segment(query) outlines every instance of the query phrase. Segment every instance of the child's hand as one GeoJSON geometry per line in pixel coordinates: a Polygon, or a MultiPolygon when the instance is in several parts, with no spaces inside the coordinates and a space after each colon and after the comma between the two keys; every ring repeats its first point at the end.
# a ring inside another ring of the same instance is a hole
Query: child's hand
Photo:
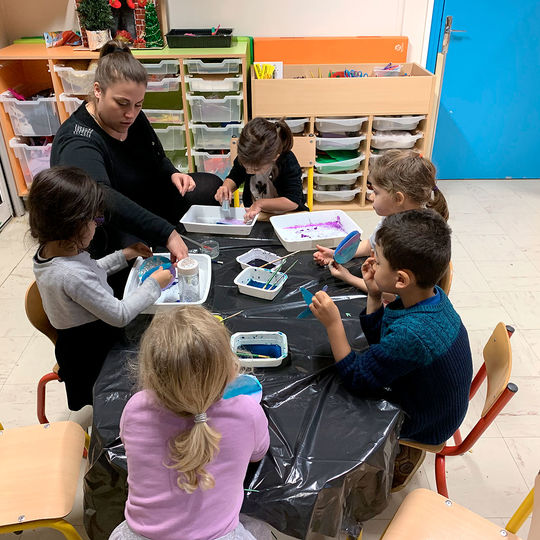
{"type": "Polygon", "coordinates": [[[309,307],[311,311],[314,315],[327,329],[336,323],[341,323],[341,317],[338,309],[336,305],[326,292],[320,291],[313,296],[312,302],[309,307]]]}
{"type": "Polygon", "coordinates": [[[330,264],[333,260],[334,250],[323,246],[317,245],[317,250],[313,255],[314,260],[321,266],[325,266],[330,264]]]}
{"type": "Polygon", "coordinates": [[[144,257],[142,258],[147,258],[153,255],[152,251],[145,243],[139,242],[127,247],[122,250],[125,257],[127,261],[131,260],[139,256],[144,257]]]}
{"type": "Polygon", "coordinates": [[[163,289],[169,285],[174,278],[173,274],[172,274],[168,268],[164,270],[161,265],[158,270],[157,270],[151,274],[150,278],[154,278],[159,284],[161,289],[163,289]]]}
{"type": "Polygon", "coordinates": [[[253,220],[254,219],[256,215],[260,213],[262,209],[259,202],[255,201],[250,207],[246,209],[246,212],[244,216],[244,222],[246,223],[253,220]]]}
{"type": "Polygon", "coordinates": [[[345,282],[348,283],[353,276],[350,271],[338,263],[333,260],[328,266],[331,273],[333,277],[340,279],[345,282]]]}
{"type": "Polygon", "coordinates": [[[373,297],[381,297],[382,292],[377,285],[374,279],[376,261],[375,257],[371,256],[363,263],[362,268],[362,275],[369,295],[373,297]]]}

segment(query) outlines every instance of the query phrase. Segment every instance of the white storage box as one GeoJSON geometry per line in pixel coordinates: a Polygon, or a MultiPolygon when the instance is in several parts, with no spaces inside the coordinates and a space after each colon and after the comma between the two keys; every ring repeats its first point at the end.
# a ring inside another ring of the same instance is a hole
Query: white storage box
{"type": "Polygon", "coordinates": [[[243,356],[239,357],[240,365],[243,367],[260,368],[265,367],[278,367],[288,355],[288,344],[287,337],[283,332],[275,331],[257,331],[253,332],[238,332],[232,335],[230,339],[232,352],[236,354],[237,350],[252,345],[276,345],[280,347],[281,351],[281,356],[274,358],[247,358],[243,356]]]}
{"type": "MultiPolygon", "coordinates": [[[[203,304],[207,299],[210,290],[212,270],[210,257],[205,254],[190,254],[190,257],[198,261],[199,269],[200,298],[197,302],[181,303],[179,297],[179,292],[176,278],[173,285],[162,291],[161,295],[154,304],[141,313],[156,313],[158,310],[166,308],[175,308],[181,305],[186,305],[203,304]]],[[[139,287],[139,269],[144,260],[142,257],[138,257],[135,262],[129,274],[124,290],[123,298],[125,298],[139,287]]],[[[166,253],[157,253],[154,255],[159,255],[170,259],[170,254],[166,253]]]]}
{"type": "Polygon", "coordinates": [[[9,141],[10,148],[11,147],[20,163],[23,175],[27,186],[29,187],[33,181],[33,177],[39,172],[50,167],[50,156],[52,147],[52,143],[42,146],[31,146],[23,143],[14,138],[9,141]]]}
{"type": "Polygon", "coordinates": [[[406,149],[414,147],[417,140],[423,138],[423,133],[414,134],[404,131],[374,131],[371,140],[371,146],[376,149],[389,149],[391,148],[406,149]]]}
{"type": "MultiPolygon", "coordinates": [[[[303,133],[305,129],[305,123],[309,122],[309,118],[285,118],[285,122],[288,126],[293,134],[303,133]]],[[[279,119],[272,118],[267,119],[272,122],[275,122],[279,119]]]]}
{"type": "Polygon", "coordinates": [[[323,173],[328,173],[343,172],[352,171],[358,168],[360,164],[364,159],[364,155],[362,152],[358,157],[346,160],[337,161],[326,163],[321,163],[316,161],[315,168],[318,172],[323,173]]]}
{"type": "Polygon", "coordinates": [[[315,250],[317,244],[327,247],[333,248],[352,231],[362,231],[357,224],[343,210],[327,210],[323,211],[296,213],[271,217],[270,221],[274,228],[276,234],[283,245],[290,252],[298,250],[315,250]]]}
{"type": "Polygon", "coordinates": [[[337,138],[327,137],[316,137],[316,145],[317,149],[322,150],[355,150],[359,148],[361,142],[366,139],[366,135],[362,135],[357,137],[341,137],[337,138]]]}
{"type": "Polygon", "coordinates": [[[14,134],[18,136],[29,137],[54,135],[60,126],[55,97],[43,98],[39,98],[35,100],[21,101],[11,97],[8,92],[4,92],[0,97],[6,112],[10,117],[11,122],[14,134]]]}
{"type": "Polygon", "coordinates": [[[361,190],[360,188],[350,190],[330,191],[324,191],[314,190],[313,194],[316,201],[321,202],[343,202],[352,201],[361,190]]]}
{"type": "Polygon", "coordinates": [[[159,81],[149,81],[147,84],[147,92],[171,92],[178,91],[180,87],[180,76],[176,77],[166,77],[159,81]]]}
{"type": "Polygon", "coordinates": [[[258,216],[257,214],[250,224],[245,224],[244,221],[245,208],[230,208],[229,213],[230,217],[224,217],[223,211],[220,206],[192,205],[188,211],[180,221],[184,226],[188,232],[192,232],[212,234],[222,234],[231,235],[248,236],[257,220],[258,216]]]}
{"type": "Polygon", "coordinates": [[[171,151],[178,150],[186,148],[185,131],[185,126],[173,126],[175,125],[162,129],[155,129],[155,131],[162,144],[163,148],[167,151],[171,151]]]}
{"type": "Polygon", "coordinates": [[[244,124],[230,124],[224,127],[212,127],[202,124],[189,124],[190,131],[193,133],[194,147],[196,148],[213,149],[230,149],[230,142],[232,137],[239,137],[239,136],[244,124]]]}
{"type": "Polygon", "coordinates": [[[176,125],[184,123],[184,110],[169,110],[147,109],[143,109],[143,111],[150,123],[172,124],[176,124],[176,125]]]}
{"type": "Polygon", "coordinates": [[[166,60],[163,60],[158,63],[142,63],[143,67],[147,70],[148,75],[157,75],[178,74],[179,70],[179,64],[178,60],[170,59],[166,60]]]}
{"type": "Polygon", "coordinates": [[[215,154],[207,152],[192,150],[191,154],[195,162],[197,172],[206,172],[215,174],[223,180],[226,178],[232,167],[230,156],[230,152],[223,154],[215,154]]]}
{"type": "Polygon", "coordinates": [[[189,74],[199,74],[234,73],[239,73],[242,60],[238,58],[232,59],[225,59],[212,62],[205,62],[200,59],[184,59],[183,63],[187,68],[189,74]]]}
{"type": "Polygon", "coordinates": [[[373,120],[373,129],[381,131],[392,130],[415,130],[421,120],[425,119],[425,115],[415,115],[413,116],[404,116],[390,117],[376,116],[373,120]]]}
{"type": "Polygon", "coordinates": [[[69,96],[62,92],[59,97],[60,101],[63,102],[66,111],[69,115],[73,114],[84,101],[84,100],[73,96],[69,96]]]}
{"type": "MultiPolygon", "coordinates": [[[[258,248],[254,248],[243,254],[238,256],[236,259],[243,269],[254,266],[248,263],[254,260],[259,259],[268,263],[275,260],[279,258],[279,256],[271,252],[258,248]]],[[[266,268],[275,269],[275,265],[279,264],[279,260],[274,265],[270,265],[266,268]]]]}
{"type": "Polygon", "coordinates": [[[314,173],[314,182],[320,185],[352,185],[363,175],[363,171],[359,171],[352,173],[344,173],[328,174],[314,173]]]}
{"type": "Polygon", "coordinates": [[[201,96],[196,96],[188,95],[187,98],[189,102],[191,110],[191,117],[194,122],[240,122],[242,114],[242,96],[226,96],[221,99],[212,99],[201,96]]]}
{"type": "Polygon", "coordinates": [[[316,118],[315,125],[316,129],[321,132],[338,133],[357,132],[361,130],[363,123],[367,121],[369,117],[341,118],[324,118],[316,118]]]}
{"type": "Polygon", "coordinates": [[[273,271],[265,268],[249,267],[241,271],[233,281],[238,287],[240,293],[268,300],[273,300],[281,290],[284,284],[288,278],[287,274],[280,272],[276,272],[267,289],[263,289],[264,284],[271,278],[273,271]],[[261,286],[256,286],[250,285],[250,282],[259,284],[261,286]]]}
{"type": "Polygon", "coordinates": [[[205,79],[198,77],[185,76],[185,81],[188,91],[193,92],[237,92],[241,90],[242,79],[240,76],[221,79],[222,80],[209,79],[205,79]]]}
{"type": "Polygon", "coordinates": [[[64,92],[68,94],[83,95],[89,94],[92,89],[95,77],[95,70],[77,70],[71,67],[68,67],[55,65],[54,70],[58,75],[62,81],[64,92]]]}

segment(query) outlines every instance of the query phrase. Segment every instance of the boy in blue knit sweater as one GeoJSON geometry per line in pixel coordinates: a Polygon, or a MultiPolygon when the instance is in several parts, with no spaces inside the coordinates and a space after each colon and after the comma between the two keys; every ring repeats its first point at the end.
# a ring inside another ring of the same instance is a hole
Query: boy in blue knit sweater
{"type": "Polygon", "coordinates": [[[399,405],[406,414],[400,438],[427,444],[437,445],[449,439],[460,425],[467,411],[468,397],[472,376],[472,361],[468,336],[459,316],[443,291],[435,285],[449,266],[451,251],[451,232],[443,217],[428,209],[404,211],[387,217],[376,235],[375,256],[367,259],[361,269],[368,291],[366,314],[361,315],[360,322],[370,347],[362,353],[351,351],[337,306],[326,293],[321,291],[316,294],[310,307],[314,314],[326,328],[338,370],[345,384],[350,390],[363,396],[383,398],[399,405]],[[384,309],[381,298],[383,292],[395,293],[399,297],[384,309]]]}

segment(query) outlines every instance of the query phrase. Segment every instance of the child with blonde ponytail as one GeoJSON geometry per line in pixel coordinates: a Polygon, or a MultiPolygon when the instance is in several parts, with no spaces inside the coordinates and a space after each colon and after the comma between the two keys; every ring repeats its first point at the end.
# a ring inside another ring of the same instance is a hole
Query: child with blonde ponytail
{"type": "Polygon", "coordinates": [[[243,481],[249,462],[261,460],[269,447],[268,423],[261,406],[252,396],[244,395],[223,399],[226,386],[237,377],[239,369],[238,359],[231,351],[227,329],[201,306],[180,308],[156,315],[142,338],[139,357],[139,390],[127,403],[120,422],[120,435],[125,447],[128,466],[128,498],[125,510],[125,519],[109,537],[114,540],[217,540],[255,539],[240,521],[240,510],[243,500],[243,481]]]}

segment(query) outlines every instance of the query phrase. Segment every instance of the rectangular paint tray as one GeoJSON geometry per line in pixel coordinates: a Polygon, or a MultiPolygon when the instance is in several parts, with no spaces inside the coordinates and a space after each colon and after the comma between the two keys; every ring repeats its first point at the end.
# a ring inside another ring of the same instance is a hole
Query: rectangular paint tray
{"type": "Polygon", "coordinates": [[[180,220],[188,232],[245,236],[248,236],[257,220],[257,215],[250,224],[244,224],[243,220],[245,212],[245,208],[241,207],[235,208],[230,208],[226,215],[220,206],[193,205],[180,220]]]}
{"type": "MultiPolygon", "coordinates": [[[[198,261],[199,267],[200,298],[197,302],[183,303],[179,302],[179,294],[176,278],[174,284],[167,289],[162,291],[161,295],[157,301],[141,313],[155,313],[162,309],[174,308],[183,305],[203,304],[207,299],[210,289],[212,269],[211,260],[209,256],[205,254],[190,254],[190,257],[198,261]]],[[[139,269],[144,260],[142,257],[138,257],[129,274],[124,290],[123,298],[139,287],[139,269]]],[[[154,255],[160,255],[167,258],[171,258],[169,253],[157,253],[154,255]]]]}
{"type": "MultiPolygon", "coordinates": [[[[271,252],[264,250],[260,248],[254,248],[245,253],[241,254],[236,258],[237,262],[241,265],[242,269],[248,268],[255,265],[247,264],[250,262],[258,259],[265,262],[260,265],[274,261],[279,258],[279,256],[271,252]]],[[[276,261],[273,266],[271,265],[264,267],[271,270],[275,270],[275,266],[279,264],[280,261],[276,261]]]]}
{"type": "Polygon", "coordinates": [[[278,238],[286,249],[291,252],[298,250],[315,250],[317,244],[327,247],[334,248],[351,232],[356,230],[362,233],[361,228],[343,210],[326,210],[324,211],[297,213],[271,217],[270,221],[278,238]]]}
{"type": "Polygon", "coordinates": [[[287,337],[284,333],[277,331],[255,331],[253,332],[239,332],[232,335],[230,341],[233,354],[241,347],[248,347],[251,345],[267,345],[269,346],[276,345],[281,348],[281,355],[275,358],[251,358],[239,357],[241,366],[254,368],[263,367],[278,367],[288,355],[288,346],[287,337]]]}
{"type": "Polygon", "coordinates": [[[273,273],[273,270],[249,266],[237,275],[234,282],[238,287],[240,293],[268,300],[273,300],[281,290],[288,278],[287,274],[281,272],[277,272],[268,287],[272,287],[266,289],[248,284],[252,281],[265,285],[273,273]]]}

